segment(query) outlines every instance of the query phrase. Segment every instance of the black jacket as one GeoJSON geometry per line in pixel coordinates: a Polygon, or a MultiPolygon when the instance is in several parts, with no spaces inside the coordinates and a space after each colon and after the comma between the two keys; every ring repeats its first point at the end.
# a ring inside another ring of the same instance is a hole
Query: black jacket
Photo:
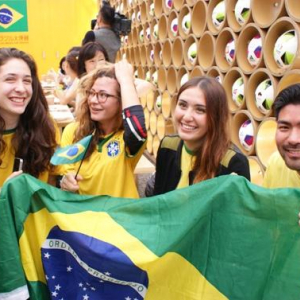
{"type": "MultiPolygon", "coordinates": [[[[158,152],[156,164],[156,171],[154,189],[154,195],[165,193],[176,189],[181,177],[181,156],[183,145],[183,141],[177,136],[166,136],[161,142],[158,152]]],[[[239,151],[237,147],[233,145],[227,152],[221,163],[216,176],[227,175],[234,173],[245,177],[250,180],[249,160],[241,153],[239,151]]],[[[195,174],[191,171],[189,175],[189,184],[192,184],[195,174]]]]}

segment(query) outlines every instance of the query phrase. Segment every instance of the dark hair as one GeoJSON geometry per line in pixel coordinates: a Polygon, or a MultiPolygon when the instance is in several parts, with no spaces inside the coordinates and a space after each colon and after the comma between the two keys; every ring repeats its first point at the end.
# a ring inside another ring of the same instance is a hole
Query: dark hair
{"type": "MultiPolygon", "coordinates": [[[[79,124],[74,137],[73,142],[77,142],[87,135],[91,134],[95,131],[94,137],[92,141],[88,151],[86,157],[90,156],[96,147],[98,143],[98,137],[104,134],[103,133],[102,130],[97,121],[92,121],[90,115],[90,111],[88,103],[88,96],[87,92],[90,91],[93,85],[98,78],[108,77],[109,78],[115,79],[119,86],[115,73],[114,65],[107,62],[103,62],[103,65],[90,74],[83,77],[80,83],[80,90],[83,95],[83,98],[80,107],[79,113],[77,117],[79,124]]],[[[116,120],[115,129],[116,131],[123,128],[122,116],[120,110],[120,115],[118,120],[116,120]]],[[[117,96],[121,99],[120,86],[117,92],[117,96]]]]}
{"type": "Polygon", "coordinates": [[[100,43],[96,42],[89,42],[82,47],[79,53],[78,60],[78,77],[80,77],[84,74],[86,73],[85,64],[86,61],[95,57],[96,53],[98,52],[102,52],[104,56],[106,61],[108,61],[108,55],[105,49],[100,43]]]}
{"type": "Polygon", "coordinates": [[[65,70],[63,68],[63,63],[64,63],[66,59],[65,55],[64,57],[62,57],[59,63],[59,69],[61,74],[65,75],[65,70]]]}
{"type": "Polygon", "coordinates": [[[99,14],[101,17],[103,22],[108,25],[112,27],[113,27],[114,23],[115,10],[114,8],[110,6],[109,2],[103,0],[101,8],[99,12],[99,14]]]}
{"type": "Polygon", "coordinates": [[[277,96],[273,104],[274,113],[276,118],[276,120],[278,120],[278,116],[282,108],[289,104],[300,104],[300,84],[293,84],[282,90],[277,96]]]}
{"type": "Polygon", "coordinates": [[[76,50],[70,50],[66,56],[66,61],[69,65],[72,70],[78,75],[78,62],[79,50],[75,49],[76,50]]]}
{"type": "MultiPolygon", "coordinates": [[[[20,117],[12,142],[12,146],[16,157],[23,158],[24,162],[23,168],[24,172],[31,174],[33,176],[37,177],[43,172],[49,170],[50,160],[57,145],[56,143],[55,128],[52,120],[49,115],[47,102],[38,78],[36,65],[33,59],[26,53],[15,48],[0,48],[0,68],[12,59],[19,59],[24,61],[28,66],[30,70],[32,79],[32,97],[26,108],[24,113],[20,117]]],[[[3,133],[5,129],[5,121],[0,115],[0,153],[4,152],[7,146],[3,139],[3,133]]],[[[2,162],[0,158],[0,166],[2,162]]]]}
{"type": "Polygon", "coordinates": [[[180,96],[184,91],[191,88],[198,87],[203,92],[206,102],[207,125],[208,129],[206,134],[203,138],[203,142],[201,148],[196,151],[196,157],[193,169],[195,176],[194,183],[204,180],[212,178],[216,175],[221,161],[226,153],[230,144],[229,123],[230,114],[227,101],[226,92],[222,86],[214,77],[202,76],[193,78],[186,82],[179,90],[176,100],[176,104],[180,96]]]}

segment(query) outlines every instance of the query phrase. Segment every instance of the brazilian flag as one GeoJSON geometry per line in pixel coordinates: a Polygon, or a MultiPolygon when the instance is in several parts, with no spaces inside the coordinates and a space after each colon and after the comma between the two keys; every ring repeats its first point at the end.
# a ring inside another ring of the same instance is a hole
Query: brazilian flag
{"type": "Polygon", "coordinates": [[[27,32],[28,30],[27,4],[27,0],[15,0],[13,1],[0,1],[0,32],[27,32]]]}
{"type": "Polygon", "coordinates": [[[300,298],[300,229],[298,225],[298,212],[300,208],[300,189],[285,189],[269,190],[256,186],[239,176],[223,176],[155,197],[136,200],[103,196],[86,196],[65,192],[50,186],[28,175],[22,175],[8,181],[2,189],[0,197],[0,299],[28,299],[35,300],[62,299],[109,300],[113,299],[134,300],[296,300],[300,298]]]}
{"type": "Polygon", "coordinates": [[[70,164],[74,163],[83,159],[90,144],[93,135],[89,135],[84,138],[76,143],[65,147],[59,148],[56,150],[50,161],[52,165],[70,164]]]}

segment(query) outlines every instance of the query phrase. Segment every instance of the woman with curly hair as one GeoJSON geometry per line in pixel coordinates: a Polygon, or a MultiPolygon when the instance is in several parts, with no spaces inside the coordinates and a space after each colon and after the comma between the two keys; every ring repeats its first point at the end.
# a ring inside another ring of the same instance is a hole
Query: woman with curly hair
{"type": "Polygon", "coordinates": [[[62,189],[82,194],[101,195],[107,195],[118,197],[138,198],[138,193],[135,182],[134,169],[145,148],[146,133],[143,109],[139,102],[138,95],[134,83],[133,68],[127,61],[123,60],[113,65],[107,63],[85,77],[82,82],[82,91],[83,97],[76,123],[69,124],[64,130],[62,138],[62,146],[70,145],[93,133],[92,140],[84,160],[66,166],[61,185],[62,189]]]}
{"type": "Polygon", "coordinates": [[[33,59],[26,53],[15,48],[1,48],[0,51],[0,188],[6,179],[11,178],[22,173],[22,171],[17,172],[13,172],[13,167],[15,158],[19,158],[23,159],[23,172],[27,173],[46,182],[49,180],[50,164],[50,159],[54,152],[57,145],[56,140],[56,128],[48,112],[47,102],[38,78],[36,65],[33,59]]]}
{"type": "Polygon", "coordinates": [[[205,76],[194,78],[185,83],[180,89],[176,98],[173,109],[173,119],[178,135],[170,136],[166,136],[161,142],[157,157],[154,190],[152,192],[148,185],[146,193],[148,197],[152,194],[156,195],[164,193],[222,175],[234,174],[243,176],[250,180],[249,164],[247,159],[230,140],[229,125],[229,121],[230,115],[225,91],[221,84],[214,78],[205,76]]]}

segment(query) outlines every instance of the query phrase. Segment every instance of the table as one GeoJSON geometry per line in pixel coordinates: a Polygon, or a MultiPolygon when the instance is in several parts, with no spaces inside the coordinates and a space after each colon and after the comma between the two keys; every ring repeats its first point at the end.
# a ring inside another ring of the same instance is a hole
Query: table
{"type": "Polygon", "coordinates": [[[70,108],[66,105],[55,104],[53,105],[49,105],[49,111],[52,117],[56,122],[59,128],[62,128],[69,124],[69,123],[74,122],[74,117],[70,110],[70,108]]]}

